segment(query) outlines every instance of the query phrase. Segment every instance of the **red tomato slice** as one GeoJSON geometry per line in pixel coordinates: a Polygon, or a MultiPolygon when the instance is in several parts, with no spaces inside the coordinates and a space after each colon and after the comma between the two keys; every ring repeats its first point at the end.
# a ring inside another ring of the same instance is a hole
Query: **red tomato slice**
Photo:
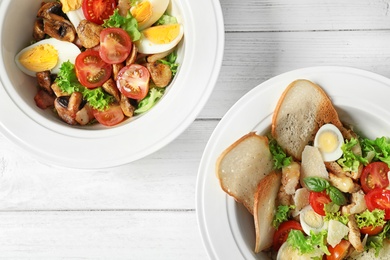
{"type": "Polygon", "coordinates": [[[83,13],[87,20],[95,23],[99,25],[103,24],[104,20],[107,19],[113,14],[116,7],[116,0],[83,0],[82,7],[83,13]]]}
{"type": "Polygon", "coordinates": [[[110,77],[112,72],[112,66],[106,63],[101,59],[98,51],[92,50],[88,50],[83,52],[82,52],[76,57],[75,66],[77,77],[81,84],[86,87],[90,89],[98,87],[103,85],[103,83],[107,81],[110,77]]]}
{"type": "Polygon", "coordinates": [[[287,240],[289,232],[293,229],[303,231],[303,230],[300,223],[294,220],[290,220],[280,224],[279,228],[278,228],[273,237],[273,247],[274,251],[280,250],[279,249],[283,243],[287,240]]]}
{"type": "Polygon", "coordinates": [[[132,48],[132,42],[130,37],[127,32],[120,28],[106,28],[101,31],[100,36],[100,58],[107,63],[111,64],[120,63],[126,60],[132,48]]]}
{"type": "Polygon", "coordinates": [[[329,245],[328,248],[330,255],[327,255],[326,258],[328,260],[338,260],[345,259],[343,258],[347,255],[349,247],[350,247],[350,242],[347,240],[342,240],[342,241],[333,248],[333,247],[329,245]]]}
{"type": "Polygon", "coordinates": [[[331,202],[331,200],[329,196],[327,195],[325,191],[321,192],[315,192],[311,191],[310,193],[309,200],[311,206],[316,213],[322,216],[325,216],[325,212],[324,208],[325,204],[327,204],[331,202]]]}
{"type": "Polygon", "coordinates": [[[385,211],[385,220],[389,220],[390,218],[390,190],[379,188],[377,188],[370,191],[365,195],[365,199],[367,206],[367,207],[371,212],[375,209],[380,209],[385,211]]]}
{"type": "Polygon", "coordinates": [[[376,235],[380,233],[383,229],[383,226],[380,226],[373,228],[373,226],[366,226],[368,227],[364,227],[360,228],[360,232],[364,234],[371,235],[376,235]]]}
{"type": "Polygon", "coordinates": [[[363,191],[366,193],[376,188],[386,188],[389,184],[388,173],[390,170],[387,164],[383,162],[373,162],[364,167],[360,180],[363,191]]]}
{"type": "Polygon", "coordinates": [[[93,112],[94,116],[99,123],[106,126],[113,126],[123,121],[124,117],[122,110],[119,105],[112,105],[107,109],[103,111],[95,110],[93,110],[93,112]]]}
{"type": "Polygon", "coordinates": [[[118,74],[117,85],[118,88],[122,94],[129,98],[139,100],[143,99],[147,94],[149,90],[149,84],[150,74],[147,68],[141,65],[137,64],[133,64],[124,67],[120,70],[118,74]]]}

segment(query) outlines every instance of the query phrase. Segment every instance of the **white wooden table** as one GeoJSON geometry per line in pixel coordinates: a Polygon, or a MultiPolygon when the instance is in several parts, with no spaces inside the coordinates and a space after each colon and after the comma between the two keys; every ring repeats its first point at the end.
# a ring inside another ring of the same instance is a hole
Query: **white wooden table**
{"type": "Polygon", "coordinates": [[[39,163],[0,134],[0,259],[9,259],[203,259],[208,258],[201,239],[196,218],[195,197],[197,170],[203,150],[213,130],[227,110],[248,91],[260,83],[274,76],[287,71],[308,66],[327,65],[350,66],[375,72],[390,78],[390,0],[241,0],[221,0],[226,32],[225,54],[219,79],[212,95],[207,104],[196,120],[181,136],[161,150],[145,158],[130,164],[111,169],[95,171],[63,169],[39,163]]]}

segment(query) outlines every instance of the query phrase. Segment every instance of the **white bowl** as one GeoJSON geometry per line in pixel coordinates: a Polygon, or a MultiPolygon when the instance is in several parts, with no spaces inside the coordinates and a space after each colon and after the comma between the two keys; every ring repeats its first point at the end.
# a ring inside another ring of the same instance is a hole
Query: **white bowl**
{"type": "Polygon", "coordinates": [[[278,100],[288,84],[297,79],[308,79],[320,85],[330,97],[338,112],[341,119],[344,123],[351,124],[365,136],[372,139],[383,136],[390,137],[390,112],[388,108],[388,97],[390,93],[390,79],[373,73],[352,68],[338,67],[313,67],[292,71],[275,77],[261,84],[242,97],[226,114],[217,126],[209,140],[200,163],[197,182],[196,195],[196,201],[197,215],[201,233],[207,251],[211,259],[268,259],[264,253],[254,254],[255,238],[255,231],[253,223],[253,218],[243,206],[235,202],[233,198],[223,192],[217,179],[215,172],[216,161],[222,151],[245,134],[255,131],[262,135],[270,130],[272,115],[278,100]]]}
{"type": "Polygon", "coordinates": [[[154,152],[170,142],[187,128],[191,124],[205,104],[211,93],[218,77],[222,61],[224,45],[224,28],[221,8],[218,0],[180,1],[172,0],[172,13],[184,24],[184,38],[178,51],[179,71],[163,97],[156,106],[146,113],[135,118],[129,119],[117,126],[109,128],[99,125],[84,127],[75,127],[65,124],[51,110],[42,110],[36,106],[33,98],[36,93],[36,79],[26,75],[19,70],[14,61],[14,57],[20,50],[29,45],[32,38],[32,31],[36,13],[42,1],[38,0],[1,0],[0,5],[0,110],[0,131],[7,137],[21,146],[42,161],[47,163],[69,167],[86,168],[97,168],[117,166],[139,159],[154,152]]]}

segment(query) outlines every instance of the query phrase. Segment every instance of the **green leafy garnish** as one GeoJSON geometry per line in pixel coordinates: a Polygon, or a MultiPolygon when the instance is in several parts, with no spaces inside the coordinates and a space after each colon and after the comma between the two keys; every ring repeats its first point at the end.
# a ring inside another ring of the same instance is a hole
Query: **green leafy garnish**
{"type": "Polygon", "coordinates": [[[141,34],[138,29],[138,23],[136,19],[132,16],[130,11],[129,10],[126,16],[126,17],[120,15],[118,11],[118,9],[115,9],[113,14],[109,17],[109,19],[104,20],[104,22],[102,26],[105,28],[110,28],[114,27],[117,28],[121,28],[127,32],[133,42],[139,40],[141,36],[141,34]]]}
{"type": "Polygon", "coordinates": [[[375,256],[378,256],[380,251],[383,247],[384,240],[390,238],[390,222],[387,222],[384,227],[382,231],[377,235],[372,236],[368,236],[368,238],[365,247],[366,250],[373,249],[375,250],[375,256]]]}
{"type": "Polygon", "coordinates": [[[139,102],[138,107],[134,112],[137,114],[140,114],[145,112],[152,108],[163,95],[165,90],[164,88],[151,88],[147,96],[139,102]]]}
{"type": "Polygon", "coordinates": [[[289,205],[291,206],[285,205],[279,205],[274,216],[272,224],[275,229],[277,229],[281,223],[288,220],[290,214],[289,214],[291,209],[295,209],[295,205],[289,205]]]}
{"type": "Polygon", "coordinates": [[[357,155],[353,152],[353,148],[354,146],[359,144],[359,143],[358,139],[352,137],[349,141],[345,139],[345,143],[344,143],[341,148],[343,152],[343,156],[338,160],[337,161],[343,169],[345,171],[353,172],[357,172],[360,164],[361,163],[365,165],[369,162],[369,161],[361,156],[357,155]]]}
{"type": "Polygon", "coordinates": [[[177,62],[176,64],[177,55],[176,52],[172,52],[163,59],[158,60],[158,62],[165,64],[169,66],[172,73],[172,76],[175,76],[177,72],[178,66],[179,66],[177,62]]]}
{"type": "Polygon", "coordinates": [[[329,196],[332,202],[340,206],[346,204],[347,200],[345,196],[340,190],[335,187],[330,185],[330,183],[326,180],[322,178],[318,177],[306,177],[305,179],[304,177],[304,182],[308,189],[312,191],[319,192],[321,192],[325,190],[326,192],[329,196]]]}
{"type": "Polygon", "coordinates": [[[384,219],[385,218],[385,214],[384,210],[376,209],[372,211],[366,210],[361,213],[355,214],[355,218],[358,226],[359,228],[368,227],[372,226],[374,228],[379,226],[383,226],[386,223],[384,219]]]}
{"type": "Polygon", "coordinates": [[[172,24],[176,24],[178,23],[176,18],[172,16],[167,14],[163,14],[159,19],[154,25],[163,25],[172,24]]]}
{"type": "Polygon", "coordinates": [[[81,85],[77,78],[74,66],[75,65],[68,61],[61,64],[60,70],[55,81],[62,91],[70,95],[74,92],[78,92],[82,93],[84,99],[94,108],[98,110],[103,110],[107,109],[110,104],[114,101],[114,98],[110,95],[103,91],[101,87],[93,89],[88,89],[81,85]]]}
{"type": "Polygon", "coordinates": [[[327,247],[326,236],[327,238],[327,232],[326,230],[322,230],[322,231],[316,234],[315,233],[311,231],[309,236],[304,236],[303,232],[299,230],[291,230],[288,235],[287,242],[290,246],[298,250],[300,254],[305,254],[314,252],[318,247],[324,254],[330,255],[330,253],[327,247]]]}
{"type": "Polygon", "coordinates": [[[349,222],[348,215],[342,215],[340,211],[339,212],[340,206],[332,202],[331,203],[325,204],[324,207],[325,214],[324,221],[336,220],[344,224],[345,226],[349,222]]]}
{"type": "Polygon", "coordinates": [[[274,164],[274,169],[280,169],[287,166],[291,164],[292,160],[291,156],[287,156],[287,155],[282,148],[277,142],[275,139],[270,136],[268,136],[269,140],[269,148],[273,158],[274,164]]]}
{"type": "Polygon", "coordinates": [[[390,168],[390,141],[389,139],[385,137],[380,137],[382,138],[376,138],[375,140],[371,140],[366,138],[361,138],[360,141],[363,153],[363,154],[368,161],[380,161],[385,162],[390,168]]]}

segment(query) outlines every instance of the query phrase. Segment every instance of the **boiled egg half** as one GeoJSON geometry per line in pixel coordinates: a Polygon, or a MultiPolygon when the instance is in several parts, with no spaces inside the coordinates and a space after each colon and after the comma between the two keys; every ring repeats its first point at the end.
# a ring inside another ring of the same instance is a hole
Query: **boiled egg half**
{"type": "Polygon", "coordinates": [[[316,257],[319,258],[324,254],[320,249],[315,248],[313,252],[305,254],[300,254],[298,250],[288,244],[288,242],[284,242],[278,251],[276,260],[298,260],[296,259],[303,260],[310,260],[316,257]]]}
{"type": "Polygon", "coordinates": [[[320,232],[322,230],[327,229],[328,222],[324,222],[324,217],[316,213],[310,205],[308,205],[301,210],[300,215],[300,221],[303,231],[309,236],[311,231],[316,234],[320,232]]]}
{"type": "Polygon", "coordinates": [[[181,24],[175,23],[177,24],[169,24],[149,27],[148,29],[141,31],[141,36],[140,40],[136,41],[135,44],[137,47],[139,52],[145,54],[152,54],[161,53],[172,49],[179,43],[182,38],[184,34],[184,30],[181,24]]]}
{"type": "Polygon", "coordinates": [[[314,142],[314,146],[318,148],[321,154],[323,159],[325,162],[334,161],[338,159],[342,156],[343,152],[342,153],[341,147],[344,143],[344,139],[339,129],[335,125],[331,124],[324,124],[318,131],[315,137],[314,142]]]}
{"type": "Polygon", "coordinates": [[[131,13],[133,17],[137,20],[138,24],[138,30],[142,30],[149,27],[153,24],[163,15],[167,8],[170,0],[141,0],[143,1],[139,1],[137,5],[133,6],[130,10],[131,13]]]}
{"type": "Polygon", "coordinates": [[[35,77],[37,72],[49,70],[54,74],[59,74],[59,69],[63,62],[69,61],[74,64],[77,56],[81,52],[79,48],[74,44],[69,42],[62,41],[52,38],[39,41],[25,48],[18,53],[15,57],[15,61],[20,70],[26,74],[35,77]]]}

